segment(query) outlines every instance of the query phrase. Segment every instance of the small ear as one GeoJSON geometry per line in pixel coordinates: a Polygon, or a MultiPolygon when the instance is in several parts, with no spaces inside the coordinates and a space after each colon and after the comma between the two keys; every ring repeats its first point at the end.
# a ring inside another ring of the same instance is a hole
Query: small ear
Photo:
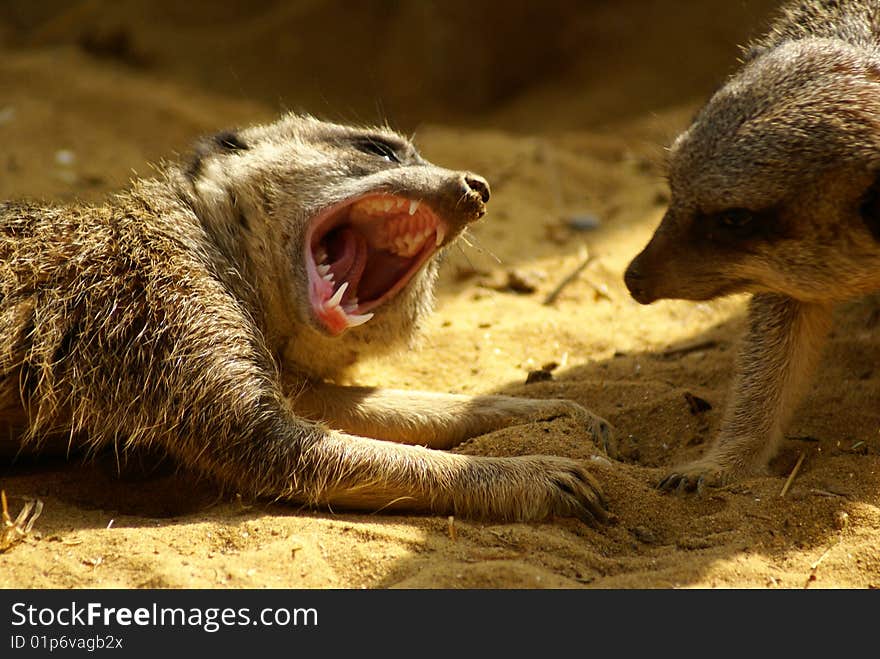
{"type": "Polygon", "coordinates": [[[772,49],[757,43],[753,43],[745,46],[741,47],[741,58],[744,64],[748,63],[760,57],[770,51],[772,49]]]}
{"type": "Polygon", "coordinates": [[[860,211],[862,218],[875,240],[880,241],[880,171],[874,174],[874,180],[864,194],[861,202],[860,211]]]}
{"type": "Polygon", "coordinates": [[[223,152],[232,153],[250,149],[249,145],[235,132],[226,130],[202,139],[196,143],[185,170],[187,176],[192,182],[200,175],[203,159],[213,153],[219,153],[223,152]]]}

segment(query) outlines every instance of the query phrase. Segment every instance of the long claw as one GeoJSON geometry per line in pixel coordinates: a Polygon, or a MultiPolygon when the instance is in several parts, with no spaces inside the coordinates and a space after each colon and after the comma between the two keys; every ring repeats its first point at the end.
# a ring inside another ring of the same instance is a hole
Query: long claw
{"type": "Polygon", "coordinates": [[[664,478],[658,483],[657,488],[661,490],[668,491],[672,488],[675,481],[680,475],[673,473],[668,475],[664,478]]]}
{"type": "Polygon", "coordinates": [[[597,515],[594,515],[592,511],[586,507],[581,505],[576,505],[573,512],[576,517],[582,522],[593,528],[599,527],[600,523],[604,524],[607,520],[607,512],[604,516],[597,519],[597,515]]]}

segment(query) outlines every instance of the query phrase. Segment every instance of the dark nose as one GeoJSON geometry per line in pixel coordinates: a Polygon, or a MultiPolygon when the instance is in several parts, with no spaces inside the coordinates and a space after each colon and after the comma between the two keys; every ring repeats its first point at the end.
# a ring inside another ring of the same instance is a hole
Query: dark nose
{"type": "Polygon", "coordinates": [[[624,275],[624,280],[627,287],[633,298],[638,302],[642,304],[647,304],[653,301],[648,293],[645,279],[642,273],[637,258],[629,266],[624,275]]]}
{"type": "Polygon", "coordinates": [[[468,192],[472,191],[478,194],[484,204],[488,203],[491,195],[489,183],[483,177],[469,172],[464,175],[464,185],[468,188],[468,192]]]}

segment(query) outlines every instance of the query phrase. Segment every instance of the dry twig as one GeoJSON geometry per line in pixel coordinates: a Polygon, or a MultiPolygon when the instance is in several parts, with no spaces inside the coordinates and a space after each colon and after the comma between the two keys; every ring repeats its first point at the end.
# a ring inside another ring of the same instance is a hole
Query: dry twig
{"type": "Polygon", "coordinates": [[[816,488],[812,488],[808,491],[812,494],[828,498],[849,498],[849,495],[829,490],[816,488]]]}
{"type": "Polygon", "coordinates": [[[22,509],[14,521],[10,516],[8,510],[8,504],[5,491],[0,491],[0,503],[2,503],[2,528],[0,528],[0,553],[7,551],[11,547],[30,533],[35,522],[41,514],[43,509],[43,502],[38,499],[31,499],[26,501],[22,509]]]}
{"type": "Polygon", "coordinates": [[[844,516],[840,532],[837,538],[821,555],[810,567],[810,573],[804,585],[804,589],[809,588],[810,584],[817,580],[817,572],[820,565],[836,546],[840,543],[843,538],[843,533],[846,528],[848,518],[844,516]]]}
{"type": "Polygon", "coordinates": [[[659,353],[663,358],[684,356],[691,353],[716,347],[718,345],[718,341],[710,339],[690,343],[677,347],[667,349],[659,353]]]}
{"type": "Polygon", "coordinates": [[[456,541],[456,532],[454,524],[454,516],[449,515],[448,520],[448,530],[449,536],[452,541],[456,541]]]}
{"type": "Polygon", "coordinates": [[[788,491],[796,476],[799,471],[804,460],[806,456],[806,452],[802,451],[797,461],[781,491],[779,496],[784,497],[788,491]]]}
{"type": "Polygon", "coordinates": [[[583,246],[579,253],[579,265],[571,272],[548,294],[543,303],[546,306],[552,305],[556,300],[565,287],[572,283],[588,265],[592,262],[593,258],[586,246],[583,246]]]}

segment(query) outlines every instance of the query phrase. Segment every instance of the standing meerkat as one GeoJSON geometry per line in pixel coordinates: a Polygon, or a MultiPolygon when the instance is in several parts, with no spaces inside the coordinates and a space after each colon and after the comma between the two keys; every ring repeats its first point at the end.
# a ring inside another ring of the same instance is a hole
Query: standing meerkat
{"type": "Polygon", "coordinates": [[[439,168],[423,159],[408,140],[386,129],[358,129],[289,114],[272,124],[223,133],[201,141],[188,163],[164,165],[155,179],[133,181],[131,189],[100,206],[76,205],[53,207],[23,203],[0,204],[0,423],[21,433],[13,446],[39,450],[52,444],[156,448],[244,495],[366,510],[402,509],[506,520],[540,520],[552,515],[575,516],[590,522],[606,518],[601,488],[580,462],[554,456],[480,457],[442,452],[467,438],[513,424],[568,415],[577,418],[594,439],[611,442],[609,425],[572,401],[460,395],[339,386],[329,383],[361,355],[385,353],[410,341],[419,322],[431,308],[439,255],[467,225],[484,215],[490,194],[488,182],[476,174],[439,168]]]}
{"type": "Polygon", "coordinates": [[[663,489],[693,490],[761,472],[778,447],[785,428],[819,358],[836,302],[880,289],[880,0],[804,0],[786,5],[768,33],[746,48],[743,66],[713,95],[669,151],[670,205],[655,235],[626,270],[625,281],[635,300],[647,304],[662,298],[705,300],[736,292],[754,292],[748,311],[748,328],[720,433],[702,458],[674,469],[659,482],[663,489]]]}

